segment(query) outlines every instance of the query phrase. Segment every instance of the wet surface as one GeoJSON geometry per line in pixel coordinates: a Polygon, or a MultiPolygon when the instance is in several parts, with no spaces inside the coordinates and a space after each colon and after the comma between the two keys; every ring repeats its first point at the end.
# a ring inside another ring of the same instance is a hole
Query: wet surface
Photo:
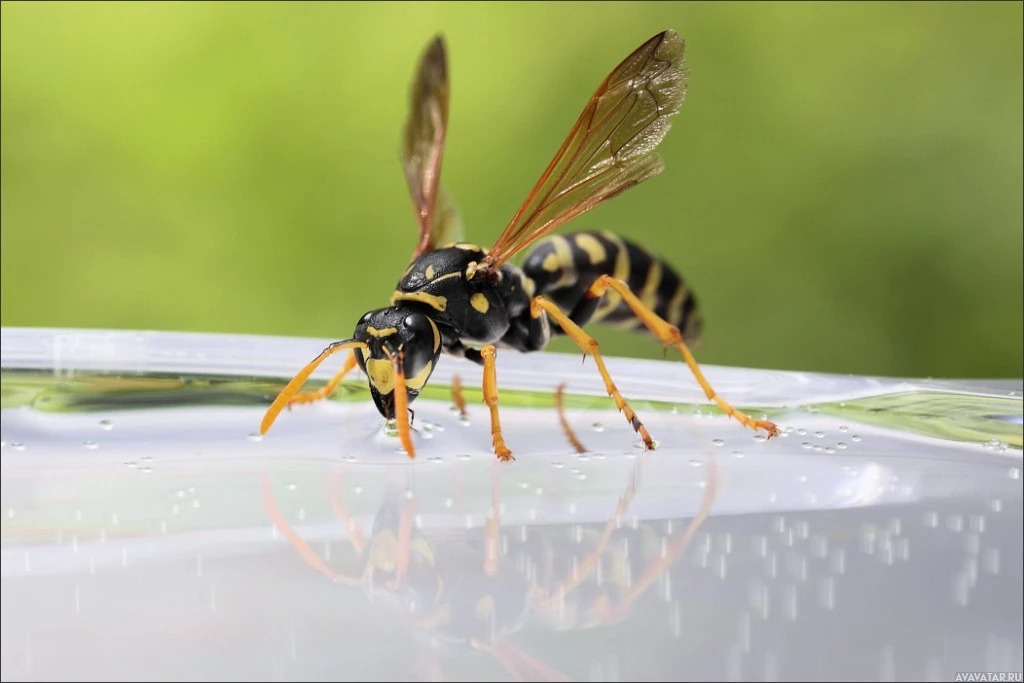
{"type": "Polygon", "coordinates": [[[784,434],[768,442],[708,406],[681,364],[610,359],[609,367],[660,446],[648,453],[605,396],[593,367],[561,356],[498,357],[503,426],[517,461],[498,465],[490,451],[490,429],[470,364],[443,363],[416,408],[416,460],[402,454],[358,381],[345,384],[334,399],[285,411],[265,438],[254,434],[267,405],[289,376],[321,348],[319,341],[106,333],[4,331],[2,438],[2,672],[4,680],[205,680],[209,678],[289,680],[703,680],[951,680],[957,672],[1020,672],[1022,659],[1022,575],[1021,382],[922,382],[705,368],[710,381],[735,404],[776,421],[784,434]],[[588,450],[580,455],[569,445],[552,408],[551,391],[567,379],[567,419],[588,450]],[[453,412],[446,385],[457,371],[467,388],[468,420],[453,412]]]}

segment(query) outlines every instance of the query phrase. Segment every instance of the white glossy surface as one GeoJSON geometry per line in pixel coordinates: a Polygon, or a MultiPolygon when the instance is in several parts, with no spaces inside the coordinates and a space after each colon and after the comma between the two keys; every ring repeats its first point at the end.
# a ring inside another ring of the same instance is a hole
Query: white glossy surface
{"type": "MultiPolygon", "coordinates": [[[[1020,448],[943,439],[834,416],[807,405],[916,389],[1005,398],[1005,421],[1020,426],[1020,382],[917,381],[705,367],[709,380],[734,404],[771,410],[785,436],[764,443],[735,422],[684,406],[677,412],[641,408],[643,401],[705,402],[683,363],[609,359],[609,368],[658,441],[659,449],[646,455],[609,401],[567,413],[590,452],[580,457],[568,446],[551,408],[502,407],[502,422],[517,462],[495,466],[484,405],[471,405],[469,425],[462,424],[443,401],[416,401],[418,459],[411,463],[385,435],[373,403],[325,402],[284,413],[265,439],[252,438],[266,405],[122,403],[81,412],[48,411],[29,405],[2,411],[2,680],[387,680],[396,679],[601,680],[949,680],[960,671],[1020,672],[1022,657],[1022,493],[1020,448]],[[275,505],[283,518],[335,572],[360,578],[354,583],[331,580],[302,558],[272,521],[275,505]],[[382,577],[406,547],[411,560],[405,584],[388,590],[382,577]],[[562,600],[544,600],[575,568],[583,581],[562,600]],[[377,550],[357,554],[351,539],[375,536],[377,550]],[[608,530],[601,561],[588,573],[588,558],[608,530]],[[614,512],[635,487],[635,496],[617,521],[614,512]],[[410,542],[401,542],[403,513],[409,521],[410,542]],[[499,551],[488,563],[488,538],[499,551]]],[[[105,372],[204,374],[288,378],[329,341],[205,335],[4,329],[2,367],[46,369],[65,379],[105,372]]],[[[604,395],[593,364],[571,356],[499,354],[499,384],[508,389],[551,391],[563,379],[575,394],[604,395]]],[[[471,386],[476,366],[444,361],[430,383],[444,385],[455,371],[471,386]]]]}

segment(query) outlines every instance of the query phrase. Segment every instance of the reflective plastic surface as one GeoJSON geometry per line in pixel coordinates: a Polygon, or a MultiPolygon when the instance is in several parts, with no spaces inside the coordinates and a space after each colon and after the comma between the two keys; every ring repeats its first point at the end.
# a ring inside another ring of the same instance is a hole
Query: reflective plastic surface
{"type": "MultiPolygon", "coordinates": [[[[705,367],[709,381],[735,405],[778,422],[783,436],[767,441],[710,407],[682,362],[609,359],[608,368],[659,444],[647,453],[606,395],[591,359],[581,366],[579,356],[498,354],[502,426],[517,461],[498,465],[490,451],[490,425],[479,393],[479,367],[445,358],[415,408],[417,458],[410,462],[384,427],[361,378],[345,383],[334,399],[284,412],[266,437],[255,435],[265,408],[284,382],[323,347],[325,340],[119,332],[4,329],[2,339],[2,680],[709,680],[951,680],[957,672],[1020,672],[1022,665],[1022,381],[911,381],[705,367]],[[567,442],[553,407],[552,391],[567,381],[567,418],[588,451],[580,454],[567,442]],[[452,410],[448,390],[452,373],[461,375],[469,405],[465,420],[452,410]]],[[[310,389],[328,378],[341,361],[316,373],[310,389]]]]}

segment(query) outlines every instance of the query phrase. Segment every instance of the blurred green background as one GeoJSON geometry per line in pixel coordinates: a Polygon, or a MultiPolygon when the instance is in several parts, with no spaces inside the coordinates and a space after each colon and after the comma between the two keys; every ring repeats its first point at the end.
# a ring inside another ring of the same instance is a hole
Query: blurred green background
{"type": "MultiPolygon", "coordinates": [[[[442,179],[461,207],[468,239],[487,245],[501,233],[606,72],[650,36],[671,26],[687,40],[688,98],[661,148],[666,172],[578,220],[568,229],[609,228],[638,239],[674,263],[698,293],[707,331],[697,357],[705,363],[887,375],[1021,377],[1022,352],[1022,3],[999,3],[111,3],[2,3],[2,325],[230,332],[344,338],[364,311],[385,305],[417,237],[399,160],[399,139],[414,62],[435,31],[447,35],[452,83],[450,129],[442,179]]],[[[595,328],[605,353],[658,358],[660,344],[611,329],[595,328]]],[[[563,338],[548,348],[573,349],[563,338]]]]}

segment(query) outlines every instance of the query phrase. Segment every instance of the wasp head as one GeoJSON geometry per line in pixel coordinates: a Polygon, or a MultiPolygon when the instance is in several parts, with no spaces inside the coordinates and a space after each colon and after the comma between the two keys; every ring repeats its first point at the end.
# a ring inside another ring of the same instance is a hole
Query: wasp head
{"type": "Polygon", "coordinates": [[[357,363],[368,379],[371,395],[381,415],[389,420],[395,418],[394,392],[396,387],[396,373],[401,367],[409,405],[416,398],[434,370],[441,351],[441,334],[432,319],[418,311],[403,307],[394,307],[367,312],[360,320],[355,329],[354,338],[368,345],[356,352],[357,363]]]}

